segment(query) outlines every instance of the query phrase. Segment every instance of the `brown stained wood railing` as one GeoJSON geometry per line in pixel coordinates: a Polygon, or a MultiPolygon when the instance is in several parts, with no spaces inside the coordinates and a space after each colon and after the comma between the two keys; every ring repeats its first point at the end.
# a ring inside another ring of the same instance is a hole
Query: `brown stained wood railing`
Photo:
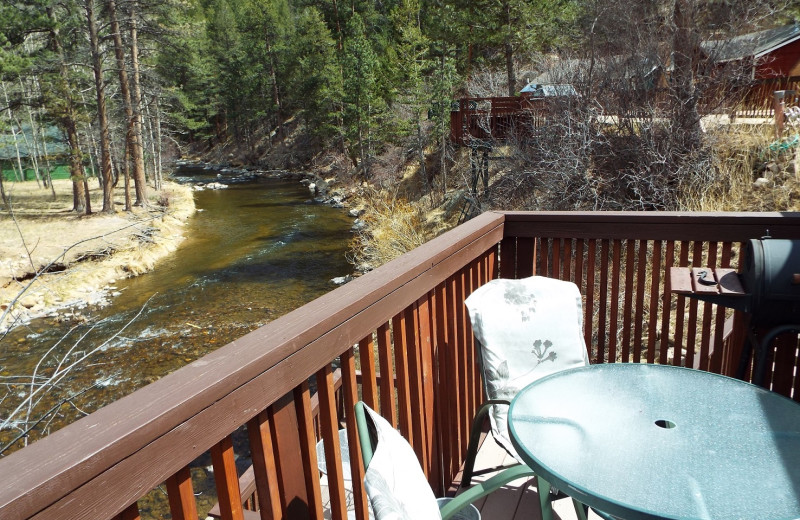
{"type": "MultiPolygon", "coordinates": [[[[797,214],[741,214],[621,213],[610,212],[589,214],[569,213],[507,213],[501,250],[513,255],[517,271],[501,268],[505,276],[523,277],[531,274],[530,264],[535,272],[576,281],[584,296],[585,334],[593,362],[650,362],[668,363],[733,375],[738,365],[738,351],[743,335],[741,330],[736,331],[738,345],[726,339],[724,332],[727,316],[733,313],[717,306],[669,293],[667,274],[669,266],[694,266],[737,267],[746,240],[767,235],[777,238],[800,238],[797,214]]],[[[787,367],[787,374],[776,371],[777,382],[782,381],[792,373],[787,367]]],[[[785,348],[792,352],[792,342],[785,348]]],[[[783,383],[784,388],[790,388],[792,384],[783,383]]],[[[789,360],[789,353],[780,359],[789,360]]]]}
{"type": "MultiPolygon", "coordinates": [[[[405,317],[416,302],[502,239],[503,215],[487,214],[399,259],[376,270],[263,327],[28,447],[0,460],[0,474],[16,476],[0,488],[0,516],[4,519],[43,518],[104,519],[129,510],[144,494],[184,470],[190,462],[266,410],[270,414],[275,470],[279,483],[280,509],[283,515],[294,518],[322,516],[313,424],[307,380],[351,347],[400,315],[405,317]]],[[[413,431],[415,417],[407,413],[407,427],[413,431]]]]}
{"type": "MultiPolygon", "coordinates": [[[[359,519],[367,516],[358,444],[350,409],[362,397],[401,430],[410,441],[435,491],[441,493],[452,483],[466,450],[472,416],[482,397],[474,341],[463,300],[493,277],[549,276],[575,281],[584,297],[585,335],[593,362],[660,362],[731,373],[743,338],[741,322],[715,306],[670,293],[667,274],[669,266],[737,266],[745,240],[769,234],[778,238],[800,238],[800,217],[795,214],[531,213],[487,213],[398,259],[235,341],[211,354],[0,461],[0,475],[15,475],[0,487],[0,519],[34,518],[107,519],[140,517],[136,501],[164,482],[173,518],[194,518],[205,513],[196,509],[189,466],[200,454],[212,453],[221,518],[322,518],[326,508],[336,520],[346,518],[345,493],[337,429],[346,424],[353,481],[353,506],[359,519]],[[252,472],[237,476],[232,437],[245,424],[252,472]],[[320,438],[326,446],[327,490],[323,497],[315,445],[320,438]]],[[[766,385],[798,399],[800,380],[796,375],[796,337],[778,346],[766,385]]]]}

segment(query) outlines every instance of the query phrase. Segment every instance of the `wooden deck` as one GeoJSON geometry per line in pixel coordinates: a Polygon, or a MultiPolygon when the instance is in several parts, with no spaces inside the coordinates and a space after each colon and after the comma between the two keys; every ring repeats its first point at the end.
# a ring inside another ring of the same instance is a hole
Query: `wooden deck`
{"type": "MultiPolygon", "coordinates": [[[[575,282],[584,296],[584,335],[591,363],[665,363],[728,375],[737,373],[747,332],[741,314],[670,291],[668,267],[737,269],[747,241],[768,234],[781,239],[800,240],[800,213],[756,213],[486,212],[391,262],[250,333],[175,372],[0,460],[0,475],[14,475],[0,486],[0,518],[7,520],[66,518],[73,520],[131,520],[141,518],[139,501],[157,486],[166,492],[172,519],[199,517],[190,465],[201,455],[210,455],[222,518],[245,520],[253,516],[242,511],[257,501],[264,518],[324,519],[324,511],[315,446],[319,440],[338,448],[338,431],[344,423],[349,432],[356,432],[353,408],[359,398],[379,412],[408,439],[437,494],[444,494],[458,476],[470,434],[470,422],[483,398],[474,341],[463,300],[492,278],[523,278],[535,274],[575,282]],[[232,435],[245,425],[253,468],[251,484],[241,487],[235,457],[246,448],[232,443],[232,435]],[[341,370],[341,384],[333,375],[341,370]]],[[[768,356],[768,370],[762,386],[800,402],[800,363],[797,334],[776,341],[768,356]]],[[[356,517],[366,520],[366,507],[361,503],[363,468],[354,467],[353,493],[346,491],[339,448],[326,452],[326,466],[332,469],[327,493],[335,520],[347,520],[347,494],[352,494],[359,507],[356,517]]],[[[480,504],[484,518],[536,518],[536,489],[513,484],[480,504]]],[[[555,508],[560,519],[573,518],[570,501],[559,501],[555,508]]],[[[492,466],[503,463],[505,454],[480,454],[492,466]]],[[[746,357],[745,379],[751,378],[752,359],[746,357]]],[[[351,443],[347,453],[358,454],[357,442],[351,443]]]]}
{"type": "MultiPolygon", "coordinates": [[[[523,478],[513,482],[474,503],[480,512],[482,520],[541,520],[539,501],[535,478],[523,478]]],[[[485,481],[504,469],[515,464],[515,460],[498,444],[489,436],[485,436],[476,458],[474,482],[485,481]]],[[[553,501],[554,520],[577,520],[571,500],[567,498],[553,501]]],[[[326,479],[324,475],[321,482],[325,510],[324,519],[332,518],[326,479]]],[[[354,502],[351,494],[348,498],[348,512],[351,518],[356,518],[352,513],[354,502]]],[[[588,520],[596,520],[600,518],[590,510],[588,520]]],[[[454,482],[454,486],[460,486],[461,471],[454,482]]],[[[456,495],[463,490],[459,488],[456,495]]]]}
{"type": "MultiPolygon", "coordinates": [[[[522,478],[509,484],[475,503],[480,512],[483,520],[541,520],[539,501],[535,478],[522,478]]],[[[516,462],[505,450],[490,437],[486,437],[476,458],[476,473],[472,480],[479,482],[486,480],[505,467],[512,465],[516,462]],[[480,471],[485,468],[489,471],[480,471]]],[[[571,499],[566,498],[553,501],[554,520],[577,520],[571,499]]],[[[591,511],[587,517],[591,520],[600,518],[591,511]]],[[[460,483],[460,473],[457,478],[460,483]]]]}

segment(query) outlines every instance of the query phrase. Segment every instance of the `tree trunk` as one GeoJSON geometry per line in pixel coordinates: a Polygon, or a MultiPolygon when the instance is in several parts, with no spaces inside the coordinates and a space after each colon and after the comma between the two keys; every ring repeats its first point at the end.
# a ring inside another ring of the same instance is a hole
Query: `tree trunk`
{"type": "Polygon", "coordinates": [[[103,77],[102,64],[94,7],[94,0],[84,0],[84,5],[89,35],[92,64],[94,74],[97,104],[98,119],[100,127],[101,173],[103,181],[103,213],[111,213],[115,211],[112,197],[113,189],[109,129],[105,96],[105,86],[103,77]]]}
{"type": "Polygon", "coordinates": [[[134,165],[134,181],[136,193],[136,205],[147,205],[146,190],[146,179],[143,148],[142,113],[142,99],[140,81],[138,37],[137,20],[138,2],[134,0],[130,5],[130,39],[132,75],[131,79],[132,95],[134,140],[135,148],[131,149],[134,165]]]}
{"type": "Polygon", "coordinates": [[[70,148],[70,170],[73,183],[73,210],[77,212],[83,212],[87,215],[92,214],[90,195],[87,185],[86,174],[81,159],[81,153],[78,134],[74,119],[69,119],[65,121],[65,131],[70,148]]]}
{"type": "Polygon", "coordinates": [[[694,82],[694,69],[696,65],[697,50],[699,46],[699,38],[694,25],[693,9],[690,4],[691,0],[675,0],[673,14],[673,47],[672,100],[672,121],[675,126],[673,137],[679,140],[678,144],[685,152],[696,150],[700,145],[701,136],[700,119],[697,108],[697,94],[694,82]]]}
{"type": "MultiPolygon", "coordinates": [[[[37,126],[33,114],[32,103],[28,103],[27,110],[30,128],[30,136],[31,142],[29,145],[29,156],[38,183],[41,181],[45,183],[45,187],[47,187],[47,182],[40,173],[39,159],[43,154],[38,137],[37,126]]],[[[21,92],[25,95],[27,99],[33,99],[33,92],[29,92],[23,81],[21,76],[19,81],[21,92]]],[[[23,134],[27,145],[28,138],[23,134]]]]}
{"type": "Polygon", "coordinates": [[[129,166],[130,160],[130,147],[128,143],[126,143],[124,153],[123,167],[124,177],[124,208],[126,212],[130,212],[132,208],[131,207],[130,184],[130,170],[129,166]]]}
{"type": "Polygon", "coordinates": [[[65,133],[70,150],[70,175],[73,185],[73,211],[91,214],[91,203],[86,182],[86,177],[81,158],[82,154],[78,138],[76,109],[69,80],[68,70],[64,58],[58,28],[52,7],[47,7],[48,18],[54,22],[50,34],[50,45],[57,55],[59,60],[59,68],[61,84],[59,89],[64,101],[64,113],[60,115],[59,122],[65,133]]]}
{"type": "MultiPolygon", "coordinates": [[[[135,120],[125,60],[123,43],[116,8],[116,0],[106,0],[106,6],[108,11],[114,44],[115,54],[124,109],[126,117],[126,141],[123,166],[125,190],[125,211],[131,211],[130,199],[130,157],[133,151],[137,148],[135,126],[135,120]]],[[[145,201],[139,197],[144,195],[143,191],[137,188],[135,205],[142,206],[145,201]]],[[[136,168],[143,165],[139,161],[133,161],[133,179],[143,178],[143,175],[137,175],[136,168]]]]}
{"type": "MultiPolygon", "coordinates": [[[[144,110],[145,120],[147,123],[147,132],[149,139],[149,144],[151,159],[151,167],[153,172],[152,177],[155,178],[155,176],[160,174],[160,166],[158,162],[156,147],[159,139],[154,128],[153,118],[150,112],[150,103],[144,103],[143,106],[144,110]]],[[[157,104],[157,95],[153,95],[153,99],[157,104]]]]}
{"type": "Polygon", "coordinates": [[[506,64],[508,85],[508,95],[511,97],[515,96],[516,92],[516,80],[513,56],[513,51],[512,40],[513,32],[510,2],[507,0],[503,2],[503,7],[506,20],[506,32],[504,46],[504,51],[506,64]]]}
{"type": "Polygon", "coordinates": [[[6,208],[8,205],[8,199],[4,189],[2,170],[2,168],[0,168],[0,201],[1,199],[3,204],[6,208]]]}
{"type": "Polygon", "coordinates": [[[155,120],[154,124],[156,128],[156,133],[155,144],[156,150],[155,157],[155,170],[153,175],[156,189],[161,191],[162,185],[162,156],[161,115],[160,106],[158,102],[158,96],[154,96],[155,116],[155,120]]]}
{"type": "MultiPolygon", "coordinates": [[[[11,109],[9,108],[7,114],[10,128],[15,150],[15,155],[22,181],[26,180],[25,177],[25,171],[21,159],[21,153],[19,145],[19,140],[17,132],[17,128],[19,128],[21,132],[21,127],[17,124],[15,128],[15,119],[11,109]]],[[[2,86],[6,106],[10,107],[11,106],[5,81],[0,81],[0,86],[2,86]]]]}
{"type": "Polygon", "coordinates": [[[274,55],[269,41],[266,41],[266,49],[269,57],[270,67],[270,73],[273,90],[273,95],[277,113],[276,115],[278,128],[278,133],[277,133],[279,141],[282,141],[284,137],[282,120],[283,121],[281,98],[279,90],[274,55]]]}
{"type": "MultiPolygon", "coordinates": [[[[39,123],[37,126],[40,135],[42,151],[45,163],[45,171],[44,178],[51,191],[53,203],[58,199],[55,191],[51,174],[52,170],[52,167],[48,153],[46,136],[44,126],[41,122],[41,109],[37,114],[37,119],[39,123]]],[[[41,93],[41,88],[37,79],[35,79],[37,88],[41,93]]]]}

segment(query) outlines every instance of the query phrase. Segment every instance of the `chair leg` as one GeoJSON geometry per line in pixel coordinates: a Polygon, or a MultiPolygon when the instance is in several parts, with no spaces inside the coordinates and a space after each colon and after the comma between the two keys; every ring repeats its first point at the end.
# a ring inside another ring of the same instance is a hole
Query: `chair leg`
{"type": "Polygon", "coordinates": [[[477,412],[472,423],[468,447],[462,475],[461,487],[465,487],[470,486],[474,470],[474,466],[484,421],[492,406],[500,404],[508,405],[509,401],[499,400],[490,400],[480,406],[477,412]]]}

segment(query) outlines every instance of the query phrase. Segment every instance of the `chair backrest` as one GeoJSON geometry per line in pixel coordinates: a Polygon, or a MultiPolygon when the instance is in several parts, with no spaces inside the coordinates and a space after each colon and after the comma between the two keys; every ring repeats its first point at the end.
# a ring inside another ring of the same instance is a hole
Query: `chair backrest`
{"type": "Polygon", "coordinates": [[[376,520],[441,520],[439,509],[434,495],[417,460],[416,454],[408,443],[386,420],[360,401],[355,408],[360,443],[365,469],[365,486],[376,520]]]}
{"type": "MultiPolygon", "coordinates": [[[[583,317],[580,291],[574,283],[538,276],[518,280],[502,279],[492,280],[472,293],[465,301],[475,337],[479,345],[485,392],[488,399],[511,400],[523,387],[544,376],[568,368],[587,365],[589,361],[583,334],[583,317]]],[[[495,406],[489,415],[495,439],[512,454],[517,456],[507,434],[507,406],[495,406]]]]}

